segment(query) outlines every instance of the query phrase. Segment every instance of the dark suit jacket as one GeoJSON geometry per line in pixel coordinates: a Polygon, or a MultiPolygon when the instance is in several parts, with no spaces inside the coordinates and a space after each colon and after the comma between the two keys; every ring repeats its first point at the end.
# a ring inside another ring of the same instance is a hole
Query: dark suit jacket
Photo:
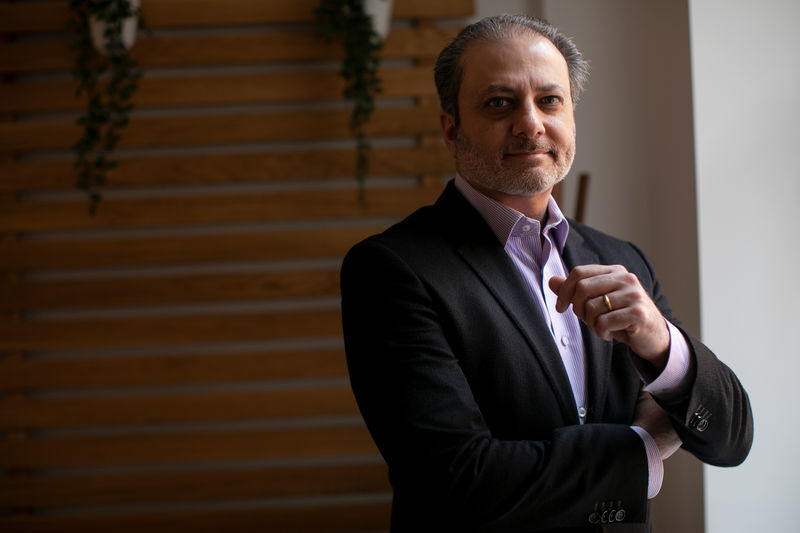
{"type": "MultiPolygon", "coordinates": [[[[555,343],[523,281],[490,227],[451,183],[434,206],[421,209],[396,226],[355,246],[344,260],[341,275],[343,323],[351,385],[368,428],[387,463],[393,490],[392,531],[498,531],[596,531],[610,517],[624,524],[646,524],[648,471],[643,441],[629,428],[642,384],[624,344],[602,340],[584,328],[587,363],[588,422],[580,426],[568,379],[555,343]]],[[[752,419],[747,395],[733,373],[698,341],[687,335],[694,363],[693,387],[687,399],[666,406],[687,450],[711,465],[736,465],[746,458],[752,439],[752,419]]],[[[636,247],[572,221],[563,257],[568,267],[586,263],[621,264],[636,275],[667,318],[673,317],[649,262],[636,247]]]]}

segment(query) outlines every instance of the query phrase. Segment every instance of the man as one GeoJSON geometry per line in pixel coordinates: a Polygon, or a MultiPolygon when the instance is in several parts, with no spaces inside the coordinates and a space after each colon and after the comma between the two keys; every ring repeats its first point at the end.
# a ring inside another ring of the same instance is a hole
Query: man
{"type": "Polygon", "coordinates": [[[663,473],[662,461],[681,446],[711,465],[737,465],[745,459],[752,441],[752,417],[747,396],[734,374],[700,342],[678,328],[649,262],[636,247],[564,218],[549,193],[568,172],[575,153],[574,106],[588,69],[576,47],[548,23],[523,17],[504,16],[483,20],[466,28],[442,51],[434,71],[442,108],[440,119],[444,140],[455,161],[457,173],[434,206],[423,208],[392,228],[355,246],[345,259],[341,273],[344,337],[352,386],[367,426],[387,463],[393,490],[392,531],[595,531],[605,528],[648,531],[647,503],[659,490],[663,473]]]}

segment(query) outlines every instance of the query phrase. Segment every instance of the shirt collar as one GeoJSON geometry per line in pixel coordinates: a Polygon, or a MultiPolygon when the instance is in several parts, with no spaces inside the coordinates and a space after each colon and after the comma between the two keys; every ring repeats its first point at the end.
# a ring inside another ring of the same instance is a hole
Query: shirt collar
{"type": "MultiPolygon", "coordinates": [[[[455,186],[467,200],[481,215],[504,246],[516,228],[523,224],[530,224],[539,230],[539,221],[527,217],[523,214],[491,198],[478,191],[457,173],[455,179],[455,186]]],[[[560,210],[552,196],[548,200],[547,218],[543,233],[551,235],[559,252],[562,254],[569,230],[568,222],[560,210]]]]}

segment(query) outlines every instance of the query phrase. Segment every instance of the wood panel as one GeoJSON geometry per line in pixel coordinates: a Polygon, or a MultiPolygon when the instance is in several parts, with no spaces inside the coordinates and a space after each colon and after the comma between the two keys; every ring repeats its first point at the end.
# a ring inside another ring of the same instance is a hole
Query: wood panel
{"type": "Polygon", "coordinates": [[[338,304],[338,264],[352,245],[435,198],[454,164],[439,138],[438,108],[431,70],[433,59],[457,30],[454,18],[471,15],[472,0],[402,0],[394,5],[396,23],[383,49],[383,90],[367,133],[374,142],[363,201],[356,195],[354,143],[347,128],[350,106],[341,100],[343,83],[336,71],[342,47],[324,44],[314,33],[312,12],[318,1],[274,2],[252,0],[142,0],[149,31],[141,32],[133,53],[143,70],[131,123],[125,130],[96,215],[88,216],[85,196],[75,191],[70,146],[80,134],[73,120],[85,103],[75,96],[66,0],[0,1],[0,113],[7,119],[0,122],[0,531],[216,532],[221,531],[371,532],[388,530],[390,489],[385,465],[361,420],[348,383],[338,304]]]}
{"type": "MultiPolygon", "coordinates": [[[[349,111],[320,110],[313,113],[305,111],[257,112],[186,116],[182,115],[163,117],[133,117],[119,144],[120,148],[213,145],[277,141],[313,141],[350,138],[348,127],[349,111]]],[[[65,150],[78,140],[80,133],[79,127],[71,120],[44,120],[27,122],[0,123],[0,151],[65,150]]],[[[367,134],[373,136],[406,136],[424,133],[435,133],[439,131],[437,113],[431,108],[386,108],[376,110],[369,124],[365,129],[367,134]]]]}
{"type": "Polygon", "coordinates": [[[162,394],[108,395],[71,398],[38,399],[10,398],[0,399],[0,427],[16,428],[35,427],[42,429],[100,426],[162,425],[179,423],[224,422],[315,416],[357,415],[358,411],[349,386],[337,385],[259,391],[235,392],[194,392],[162,394]]]}
{"type": "Polygon", "coordinates": [[[339,310],[288,310],[269,312],[239,312],[212,315],[127,317],[116,319],[92,319],[54,320],[30,322],[0,321],[0,350],[42,350],[121,347],[167,346],[176,344],[217,343],[228,341],[259,341],[279,339],[330,337],[341,335],[339,310]]]}
{"type": "Polygon", "coordinates": [[[91,515],[36,517],[19,516],[0,518],[0,529],[5,533],[41,533],[90,532],[140,533],[144,531],[167,531],[174,533],[261,533],[265,531],[303,533],[343,533],[359,531],[381,531],[387,528],[390,504],[386,501],[320,505],[295,505],[283,507],[221,509],[130,514],[91,515]]]}
{"type": "MultiPolygon", "coordinates": [[[[225,0],[225,9],[219,9],[219,0],[143,0],[142,9],[148,28],[193,27],[213,26],[311,22],[313,18],[313,10],[318,4],[318,0],[295,0],[291,2],[266,2],[262,0],[225,0]]],[[[68,16],[67,1],[51,1],[0,4],[0,33],[31,32],[57,32],[64,29],[68,16]]],[[[424,0],[404,0],[393,5],[393,19],[410,18],[466,17],[472,14],[472,3],[461,0],[439,0],[435,3],[424,0]]]]}
{"type": "Polygon", "coordinates": [[[261,499],[273,497],[312,496],[374,492],[388,492],[390,488],[385,465],[379,462],[303,467],[280,467],[274,468],[252,467],[246,469],[224,470],[217,469],[192,472],[155,472],[108,475],[101,477],[90,475],[79,475],[17,479],[0,479],[0,501],[14,507],[43,506],[110,505],[124,503],[218,501],[245,499],[261,499]]]}
{"type": "MultiPolygon", "coordinates": [[[[146,77],[142,79],[136,93],[136,107],[140,109],[164,107],[185,107],[190,106],[335,101],[339,100],[345,85],[337,70],[326,71],[228,74],[163,77],[146,77]]],[[[0,111],[17,112],[35,112],[80,110],[86,106],[83,100],[75,95],[75,83],[72,79],[51,81],[34,81],[0,85],[0,111]]],[[[435,90],[430,69],[416,68],[394,68],[384,70],[381,79],[383,89],[378,98],[389,98],[435,96],[435,90]]]]}
{"type": "Polygon", "coordinates": [[[264,193],[256,192],[194,196],[148,196],[137,199],[107,198],[95,216],[87,218],[85,200],[49,202],[21,202],[0,214],[0,231],[22,231],[71,230],[93,228],[126,228],[137,227],[202,225],[284,220],[351,219],[366,216],[400,216],[411,212],[419,206],[432,203],[440,192],[440,188],[415,188],[370,190],[362,203],[352,189],[336,190],[269,192],[264,193]],[[296,206],[303,204],[303,210],[299,211],[296,206]]]}
{"type": "Polygon", "coordinates": [[[344,351],[340,348],[315,348],[302,350],[281,350],[240,353],[214,353],[162,354],[158,356],[73,358],[65,360],[10,359],[0,360],[0,390],[75,389],[126,387],[135,386],[225,384],[246,381],[282,380],[341,377],[346,375],[344,351]]]}
{"type": "MultiPolygon", "coordinates": [[[[269,33],[261,31],[227,34],[151,37],[143,36],[137,40],[132,55],[142,68],[188,66],[253,65],[280,62],[298,62],[338,60],[341,56],[340,47],[327,45],[312,33],[269,33]]],[[[70,71],[74,62],[68,39],[57,40],[23,41],[0,44],[0,72],[70,71]]],[[[436,57],[443,46],[457,32],[450,28],[422,27],[418,28],[399,28],[392,30],[381,51],[383,59],[429,58],[436,57]]]]}
{"type": "Polygon", "coordinates": [[[99,306],[125,306],[160,305],[242,301],[260,301],[272,299],[285,299],[335,297],[339,295],[339,276],[338,269],[320,270],[290,270],[263,272],[245,272],[218,274],[185,274],[165,276],[129,277],[71,280],[40,280],[36,281],[10,280],[0,280],[0,309],[42,309],[89,308],[99,306]]]}
{"type": "Polygon", "coordinates": [[[228,431],[200,431],[153,434],[134,433],[110,436],[67,437],[0,441],[0,467],[15,469],[51,467],[62,467],[191,463],[236,460],[315,458],[375,454],[376,449],[364,425],[349,425],[228,431]]]}
{"type": "Polygon", "coordinates": [[[257,261],[343,257],[348,249],[363,238],[383,230],[386,226],[373,223],[364,226],[309,229],[292,229],[269,231],[229,231],[223,234],[213,232],[201,234],[156,234],[145,237],[111,236],[81,239],[26,240],[0,239],[0,270],[107,268],[155,265],[159,266],[257,261]]]}
{"type": "MultiPolygon", "coordinates": [[[[329,180],[346,177],[351,179],[356,169],[352,150],[324,149],[315,151],[312,158],[306,150],[227,154],[221,155],[199,153],[188,156],[172,156],[120,158],[118,167],[110,171],[104,188],[191,185],[207,185],[252,182],[329,180]]],[[[438,147],[416,147],[372,148],[370,159],[370,177],[424,174],[441,175],[454,171],[453,162],[446,150],[438,147]]],[[[0,191],[33,190],[48,190],[74,187],[75,178],[70,161],[61,160],[49,161],[0,161],[0,191]]]]}

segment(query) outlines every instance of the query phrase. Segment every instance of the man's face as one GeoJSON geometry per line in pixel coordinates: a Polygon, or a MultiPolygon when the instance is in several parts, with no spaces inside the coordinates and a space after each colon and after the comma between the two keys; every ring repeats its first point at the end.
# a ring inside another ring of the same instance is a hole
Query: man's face
{"type": "Polygon", "coordinates": [[[548,191],[565,177],[575,157],[575,125],[566,60],[548,39],[531,33],[525,33],[497,42],[475,41],[462,55],[463,77],[458,96],[460,123],[456,130],[453,117],[442,112],[441,123],[446,144],[454,157],[459,174],[479,188],[511,195],[533,195],[548,191]]]}

